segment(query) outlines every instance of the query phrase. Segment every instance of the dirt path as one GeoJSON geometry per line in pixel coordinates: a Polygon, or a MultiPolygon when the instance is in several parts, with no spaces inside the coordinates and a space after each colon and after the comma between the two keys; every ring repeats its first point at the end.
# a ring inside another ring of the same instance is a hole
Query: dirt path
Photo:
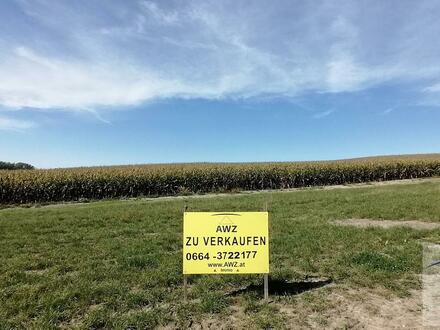
{"type": "Polygon", "coordinates": [[[421,221],[415,220],[383,220],[361,219],[349,219],[345,220],[336,220],[331,223],[342,226],[351,226],[359,228],[364,228],[377,227],[387,229],[397,227],[404,227],[413,229],[418,230],[432,230],[440,228],[440,223],[428,222],[421,221]]]}

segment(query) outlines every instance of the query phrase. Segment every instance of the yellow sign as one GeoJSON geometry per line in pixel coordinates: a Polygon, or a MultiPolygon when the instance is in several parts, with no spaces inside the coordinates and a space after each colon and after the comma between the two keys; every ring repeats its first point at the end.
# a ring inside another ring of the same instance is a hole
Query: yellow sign
{"type": "Polygon", "coordinates": [[[183,274],[224,274],[257,273],[269,273],[269,246],[268,223],[268,212],[185,212],[183,226],[183,274]]]}

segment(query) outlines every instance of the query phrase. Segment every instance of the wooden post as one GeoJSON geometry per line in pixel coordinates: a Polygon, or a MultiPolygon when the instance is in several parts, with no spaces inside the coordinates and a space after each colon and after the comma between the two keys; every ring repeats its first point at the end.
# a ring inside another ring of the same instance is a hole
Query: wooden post
{"type": "Polygon", "coordinates": [[[269,296],[269,287],[268,274],[264,274],[264,300],[267,301],[269,296]]]}
{"type": "MultiPolygon", "coordinates": [[[[188,302],[187,301],[187,276],[185,273],[183,276],[184,298],[184,303],[188,302]]],[[[188,207],[186,203],[187,202],[185,202],[183,210],[183,214],[184,213],[187,211],[188,207]]]]}
{"type": "Polygon", "coordinates": [[[186,304],[187,300],[187,275],[183,275],[184,292],[184,301],[186,304]]]}
{"type": "MultiPolygon", "coordinates": [[[[267,301],[269,296],[269,285],[268,274],[266,273],[263,278],[264,284],[264,300],[267,301]]],[[[264,204],[264,209],[267,213],[268,211],[268,204],[267,199],[264,204]]]]}

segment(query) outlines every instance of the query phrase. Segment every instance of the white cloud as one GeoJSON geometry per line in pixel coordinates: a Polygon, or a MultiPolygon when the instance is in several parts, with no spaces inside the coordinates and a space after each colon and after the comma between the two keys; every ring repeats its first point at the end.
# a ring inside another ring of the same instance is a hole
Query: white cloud
{"type": "Polygon", "coordinates": [[[391,107],[386,109],[381,113],[384,115],[386,115],[392,112],[396,109],[395,107],[391,107]]]}
{"type": "MultiPolygon", "coordinates": [[[[305,93],[336,93],[357,91],[391,81],[410,82],[437,78],[440,73],[440,61],[437,56],[440,49],[432,40],[440,31],[433,8],[415,2],[396,8],[380,1],[370,3],[365,7],[360,3],[305,3],[279,2],[276,6],[262,1],[251,6],[241,1],[221,2],[214,1],[168,2],[141,1],[124,5],[110,1],[100,9],[100,16],[94,15],[92,5],[87,13],[67,3],[30,2],[22,0],[23,10],[35,20],[35,38],[26,39],[21,36],[10,36],[5,47],[0,48],[0,105],[14,108],[71,109],[78,111],[103,107],[129,106],[157,98],[179,97],[186,98],[243,98],[271,94],[290,97],[305,93]],[[420,58],[424,58],[424,65],[420,65],[420,58]]],[[[426,92],[440,91],[439,84],[426,88],[426,92]]]]}
{"type": "Polygon", "coordinates": [[[142,9],[144,9],[147,14],[154,19],[155,19],[161,24],[172,25],[177,23],[179,19],[178,17],[178,13],[176,11],[172,11],[168,12],[162,10],[155,2],[149,1],[141,1],[140,4],[142,9]]]}
{"type": "Polygon", "coordinates": [[[0,64],[0,71],[2,78],[0,82],[0,103],[5,106],[15,108],[29,107],[46,109],[55,108],[81,108],[103,106],[114,106],[135,104],[145,100],[166,95],[171,90],[176,91],[177,82],[171,81],[165,81],[151,73],[135,67],[125,66],[121,63],[89,63],[60,60],[42,57],[29,49],[22,47],[16,49],[15,53],[18,57],[0,64]]]}
{"type": "Polygon", "coordinates": [[[15,119],[1,116],[0,119],[0,130],[21,131],[22,131],[26,130],[35,126],[33,122],[15,119]]]}
{"type": "Polygon", "coordinates": [[[424,92],[435,93],[440,92],[440,83],[435,83],[437,84],[434,84],[423,89],[424,92]]]}
{"type": "Polygon", "coordinates": [[[316,119],[320,119],[328,116],[334,112],[334,110],[330,109],[332,110],[329,110],[317,113],[313,115],[313,118],[316,119]]]}
{"type": "Polygon", "coordinates": [[[435,83],[421,89],[421,92],[422,96],[417,101],[417,105],[420,106],[437,107],[435,108],[440,107],[440,83],[435,83]]]}

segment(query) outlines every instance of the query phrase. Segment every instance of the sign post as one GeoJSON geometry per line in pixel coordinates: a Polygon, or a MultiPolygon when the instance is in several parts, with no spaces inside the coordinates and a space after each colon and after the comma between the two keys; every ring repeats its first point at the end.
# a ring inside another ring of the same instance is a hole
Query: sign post
{"type": "Polygon", "coordinates": [[[183,254],[184,298],[186,300],[187,275],[192,274],[264,274],[264,299],[268,298],[269,250],[268,215],[267,209],[265,212],[184,212],[183,231],[183,254]]]}

